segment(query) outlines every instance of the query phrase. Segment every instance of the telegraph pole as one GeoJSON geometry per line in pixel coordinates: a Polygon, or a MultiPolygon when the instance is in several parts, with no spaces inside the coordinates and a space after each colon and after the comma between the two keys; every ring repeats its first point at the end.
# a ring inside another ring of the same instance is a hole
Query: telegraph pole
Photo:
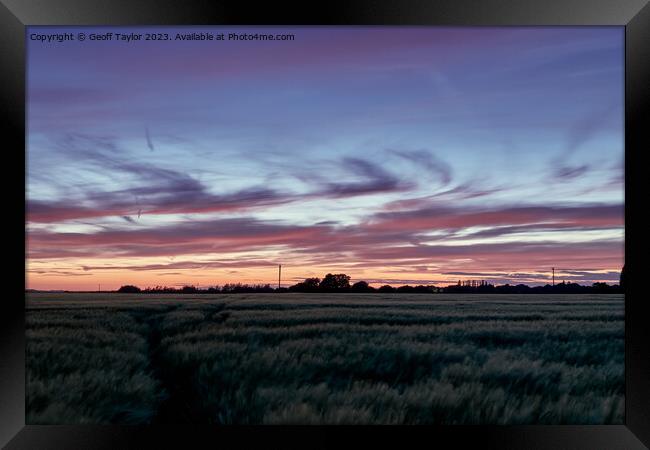
{"type": "Polygon", "coordinates": [[[552,284],[554,287],[554,266],[552,269],[552,284]]]}
{"type": "Polygon", "coordinates": [[[279,265],[278,268],[279,266],[278,281],[278,291],[280,290],[281,284],[281,267],[283,266],[279,265]]]}

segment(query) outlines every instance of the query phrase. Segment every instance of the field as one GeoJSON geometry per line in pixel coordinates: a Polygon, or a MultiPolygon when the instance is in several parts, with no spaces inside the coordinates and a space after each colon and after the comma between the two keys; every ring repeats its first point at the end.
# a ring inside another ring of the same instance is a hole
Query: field
{"type": "Polygon", "coordinates": [[[622,295],[520,295],[270,294],[159,296],[116,294],[27,294],[27,424],[137,424],[181,422],[231,424],[623,424],[624,415],[624,303],[622,295]]]}

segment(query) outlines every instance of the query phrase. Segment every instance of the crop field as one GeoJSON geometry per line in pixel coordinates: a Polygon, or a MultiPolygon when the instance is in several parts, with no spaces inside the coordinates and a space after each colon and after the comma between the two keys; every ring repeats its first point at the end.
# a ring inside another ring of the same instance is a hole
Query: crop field
{"type": "Polygon", "coordinates": [[[274,294],[186,295],[74,294],[28,294],[26,316],[27,424],[91,424],[208,423],[217,424],[622,424],[624,420],[624,306],[623,295],[337,294],[274,294]]]}

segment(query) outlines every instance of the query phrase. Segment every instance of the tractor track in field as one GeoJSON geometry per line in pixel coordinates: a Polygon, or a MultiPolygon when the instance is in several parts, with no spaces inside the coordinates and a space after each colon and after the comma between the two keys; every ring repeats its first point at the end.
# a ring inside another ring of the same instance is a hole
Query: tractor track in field
{"type": "MultiPolygon", "coordinates": [[[[151,421],[151,424],[207,424],[213,422],[213,413],[205,407],[194,385],[193,379],[194,368],[176,368],[171,366],[165,355],[165,349],[161,344],[164,335],[161,326],[163,320],[166,315],[178,309],[182,305],[173,305],[163,311],[154,313],[150,315],[140,315],[135,318],[140,322],[147,324],[149,329],[147,338],[149,365],[152,375],[160,384],[163,397],[156,414],[151,421]]],[[[212,314],[219,312],[225,308],[225,303],[210,309],[212,314]]]]}

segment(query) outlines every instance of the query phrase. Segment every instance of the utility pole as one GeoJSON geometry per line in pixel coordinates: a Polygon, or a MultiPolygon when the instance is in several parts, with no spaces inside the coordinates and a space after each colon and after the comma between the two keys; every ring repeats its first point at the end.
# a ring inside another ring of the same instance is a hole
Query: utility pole
{"type": "Polygon", "coordinates": [[[278,283],[278,291],[280,290],[281,284],[281,267],[283,266],[279,265],[278,268],[279,266],[278,283]]]}
{"type": "Polygon", "coordinates": [[[554,284],[554,266],[552,269],[552,284],[554,287],[555,282],[554,284]]]}
{"type": "Polygon", "coordinates": [[[101,284],[98,284],[98,292],[101,292],[101,284]]]}

